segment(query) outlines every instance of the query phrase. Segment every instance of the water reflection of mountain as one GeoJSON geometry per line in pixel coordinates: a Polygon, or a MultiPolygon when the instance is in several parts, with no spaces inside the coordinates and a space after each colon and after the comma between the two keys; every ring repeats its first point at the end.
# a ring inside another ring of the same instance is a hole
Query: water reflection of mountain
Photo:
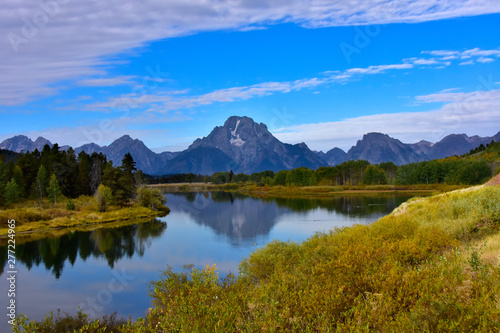
{"type": "MultiPolygon", "coordinates": [[[[44,265],[47,270],[51,270],[55,277],[59,278],[63,270],[66,261],[73,265],[79,256],[84,262],[88,257],[105,258],[109,266],[113,267],[115,263],[125,256],[129,258],[136,254],[142,256],[151,243],[151,239],[161,236],[167,227],[166,223],[156,219],[150,222],[146,222],[122,227],[102,228],[91,231],[77,231],[56,237],[49,237],[16,245],[16,261],[22,263],[29,269],[34,266],[44,265]]],[[[0,276],[3,272],[6,262],[6,256],[0,256],[0,276]]],[[[0,253],[7,253],[7,246],[0,246],[0,253]]]]}
{"type": "Polygon", "coordinates": [[[202,193],[167,193],[167,204],[173,212],[181,212],[189,214],[197,224],[211,227],[216,233],[228,236],[235,244],[242,240],[250,240],[260,235],[268,234],[280,216],[291,213],[303,213],[320,208],[350,217],[377,217],[387,214],[411,196],[355,196],[351,195],[328,198],[309,198],[305,199],[295,198],[267,198],[263,199],[246,196],[241,194],[225,192],[202,193]]]}
{"type": "Polygon", "coordinates": [[[223,192],[216,192],[206,193],[185,193],[167,194],[167,204],[173,213],[178,212],[187,213],[197,224],[210,227],[219,235],[227,235],[234,244],[239,244],[241,240],[245,240],[249,241],[259,235],[264,235],[268,234],[275,223],[275,217],[291,211],[288,209],[280,207],[271,202],[263,202],[259,199],[252,198],[238,194],[223,192]]]}

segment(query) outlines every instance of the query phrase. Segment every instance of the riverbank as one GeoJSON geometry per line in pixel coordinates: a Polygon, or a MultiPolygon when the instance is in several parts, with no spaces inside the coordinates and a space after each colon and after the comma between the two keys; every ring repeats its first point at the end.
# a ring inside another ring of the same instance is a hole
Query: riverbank
{"type": "Polygon", "coordinates": [[[98,212],[95,200],[91,197],[83,196],[73,200],[74,204],[74,210],[67,209],[67,203],[60,203],[54,204],[46,202],[41,203],[37,201],[27,201],[17,204],[11,209],[0,210],[0,238],[5,237],[8,233],[7,221],[12,220],[16,220],[16,226],[15,230],[17,235],[35,232],[43,232],[48,230],[52,230],[73,228],[88,229],[104,224],[117,223],[138,220],[147,220],[155,217],[164,216],[170,211],[166,206],[160,210],[153,210],[149,208],[139,206],[132,202],[127,206],[123,207],[117,206],[109,206],[105,212],[98,212]]]}
{"type": "Polygon", "coordinates": [[[200,183],[176,183],[172,184],[162,184],[148,185],[149,187],[156,188],[168,193],[183,192],[227,191],[236,192],[257,197],[325,197],[342,195],[347,194],[401,193],[421,193],[429,195],[442,193],[464,188],[468,186],[456,185],[433,184],[425,185],[386,185],[332,186],[305,186],[301,187],[295,186],[258,186],[252,183],[234,183],[222,184],[200,183]]]}
{"type": "Polygon", "coordinates": [[[405,206],[369,225],[359,225],[333,230],[328,233],[315,235],[301,244],[289,242],[273,242],[255,251],[240,263],[240,276],[229,275],[220,279],[215,265],[201,269],[188,268],[186,272],[177,273],[168,268],[159,280],[151,283],[152,306],[145,317],[134,322],[93,321],[86,317],[47,318],[44,323],[26,323],[22,326],[28,331],[49,332],[59,323],[74,323],[81,332],[92,332],[104,327],[115,332],[137,332],[170,331],[191,332],[214,331],[242,332],[265,331],[360,331],[440,331],[490,331],[497,331],[500,327],[500,276],[498,256],[500,252],[500,186],[479,186],[464,190],[413,200],[405,206]],[[490,243],[498,248],[488,248],[490,243]]]}

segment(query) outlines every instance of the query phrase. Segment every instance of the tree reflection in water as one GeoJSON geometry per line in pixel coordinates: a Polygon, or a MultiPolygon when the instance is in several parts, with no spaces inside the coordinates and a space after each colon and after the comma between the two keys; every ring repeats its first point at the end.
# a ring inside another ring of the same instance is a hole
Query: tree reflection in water
{"type": "MultiPolygon", "coordinates": [[[[125,256],[129,258],[136,254],[142,257],[146,248],[151,245],[151,240],[161,236],[167,227],[167,223],[157,219],[151,221],[121,227],[101,228],[91,231],[76,231],[67,233],[61,236],[47,237],[39,240],[29,241],[24,243],[16,242],[16,260],[24,264],[28,269],[43,264],[47,270],[51,270],[57,279],[61,276],[66,261],[73,266],[78,256],[84,261],[89,257],[100,258],[105,258],[109,266],[113,268],[115,263],[125,256]]],[[[0,275],[4,272],[6,261],[6,256],[0,256],[0,275]]],[[[0,248],[0,253],[7,253],[7,245],[3,244],[0,248]]],[[[18,236],[19,241],[23,239],[18,236]]]]}

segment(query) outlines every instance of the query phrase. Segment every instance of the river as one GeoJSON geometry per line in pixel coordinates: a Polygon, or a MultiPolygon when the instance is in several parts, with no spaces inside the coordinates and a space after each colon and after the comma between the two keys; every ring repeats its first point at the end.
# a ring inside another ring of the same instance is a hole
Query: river
{"type": "MultiPolygon", "coordinates": [[[[288,199],[278,198],[260,199],[227,192],[165,194],[171,213],[165,217],[143,223],[109,228],[105,227],[90,231],[58,231],[36,240],[18,235],[16,239],[16,312],[25,314],[31,319],[40,319],[51,310],[74,314],[79,307],[93,317],[116,312],[119,317],[141,317],[149,307],[148,282],[159,278],[162,270],[168,265],[179,271],[185,264],[192,264],[199,268],[215,263],[221,275],[231,272],[237,274],[239,262],[254,250],[273,240],[301,242],[317,232],[326,232],[334,228],[370,223],[385,215],[412,196],[408,194],[402,195],[349,195],[320,199],[288,199]]],[[[0,292],[4,310],[8,305],[7,256],[3,254],[0,258],[0,292]]],[[[0,332],[8,332],[9,327],[5,313],[0,325],[0,332]]],[[[7,254],[6,240],[2,239],[0,243],[1,253],[7,254]]]]}

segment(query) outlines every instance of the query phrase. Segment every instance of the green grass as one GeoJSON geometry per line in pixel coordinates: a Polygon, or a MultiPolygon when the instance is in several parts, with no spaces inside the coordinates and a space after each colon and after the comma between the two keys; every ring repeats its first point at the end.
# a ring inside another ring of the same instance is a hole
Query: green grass
{"type": "MultiPolygon", "coordinates": [[[[497,243],[492,251],[498,251],[498,229],[500,222],[500,187],[477,187],[466,191],[448,193],[414,200],[405,206],[369,225],[359,225],[314,235],[302,244],[275,241],[255,251],[241,263],[239,276],[229,275],[221,280],[215,265],[199,270],[188,266],[184,272],[178,273],[168,267],[159,279],[150,283],[152,306],[144,318],[112,328],[120,332],[362,332],[491,332],[500,330],[500,273],[497,260],[481,260],[481,253],[486,249],[475,246],[489,239],[496,239],[497,243]]],[[[59,322],[55,318],[49,323],[29,322],[23,317],[23,328],[28,332],[47,332],[59,322]]],[[[93,321],[80,325],[80,332],[102,332],[106,324],[102,321],[93,321]]]]}

